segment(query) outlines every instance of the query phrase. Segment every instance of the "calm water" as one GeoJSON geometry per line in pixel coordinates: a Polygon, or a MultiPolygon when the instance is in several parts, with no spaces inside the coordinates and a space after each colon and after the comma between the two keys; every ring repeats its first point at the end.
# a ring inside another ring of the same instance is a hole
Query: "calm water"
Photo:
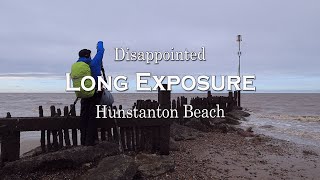
{"type": "MultiPolygon", "coordinates": [[[[241,126],[248,127],[253,127],[256,132],[272,136],[278,138],[295,142],[301,144],[320,146],[320,94],[242,94],[242,106],[248,110],[252,114],[245,123],[244,121],[241,126]]],[[[11,112],[12,117],[25,117],[38,116],[38,106],[42,105],[44,108],[45,117],[50,115],[49,109],[52,104],[59,108],[63,109],[64,106],[72,104],[75,98],[74,94],[0,94],[0,116],[6,116],[6,112],[11,112]]],[[[137,99],[157,99],[157,94],[127,94],[114,94],[115,102],[116,105],[122,104],[124,108],[130,108],[137,99]]],[[[28,132],[26,133],[22,133],[21,139],[22,147],[25,140],[30,139],[39,139],[39,132],[28,132]]],[[[190,97],[201,96],[205,97],[207,94],[172,94],[172,98],[184,95],[190,99],[190,97]]],[[[77,104],[77,114],[79,114],[79,103],[77,104]]]]}

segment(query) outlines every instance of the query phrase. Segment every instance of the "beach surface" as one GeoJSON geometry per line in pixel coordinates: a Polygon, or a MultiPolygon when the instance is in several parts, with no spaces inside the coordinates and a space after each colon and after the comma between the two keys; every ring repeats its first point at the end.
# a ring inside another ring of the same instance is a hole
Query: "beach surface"
{"type": "MultiPolygon", "coordinates": [[[[246,137],[236,132],[232,132],[224,133],[220,131],[216,131],[204,133],[194,130],[200,135],[191,140],[174,141],[174,146],[171,150],[169,156],[174,160],[175,166],[174,171],[167,172],[159,176],[147,179],[240,179],[319,179],[320,165],[320,149],[316,146],[312,146],[302,145],[283,140],[281,140],[263,135],[256,135],[253,137],[246,137]]],[[[75,169],[67,169],[60,171],[39,172],[35,174],[30,174],[30,177],[35,177],[43,179],[59,179],[63,178],[74,179],[86,173],[86,171],[75,169]]],[[[34,146],[39,141],[31,140],[27,141],[30,146],[34,146]]],[[[30,149],[29,145],[24,147],[30,149]]],[[[26,149],[22,149],[24,152],[26,149]]]]}
{"type": "Polygon", "coordinates": [[[320,153],[320,149],[316,147],[298,145],[290,142],[261,135],[254,137],[243,137],[236,133],[231,133],[212,132],[205,133],[200,137],[195,140],[181,141],[177,142],[180,150],[171,152],[170,155],[174,158],[176,165],[175,171],[153,179],[319,179],[320,165],[319,157],[320,153]]]}

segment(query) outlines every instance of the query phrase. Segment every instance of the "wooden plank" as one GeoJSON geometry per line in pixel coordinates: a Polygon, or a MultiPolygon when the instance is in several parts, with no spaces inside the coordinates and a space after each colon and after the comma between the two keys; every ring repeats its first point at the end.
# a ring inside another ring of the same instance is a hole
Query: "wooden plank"
{"type": "Polygon", "coordinates": [[[112,130],[110,127],[108,129],[107,127],[107,132],[108,140],[109,142],[113,141],[112,130]]]}
{"type": "Polygon", "coordinates": [[[169,90],[167,90],[167,84],[162,84],[163,86],[166,90],[160,90],[160,88],[158,88],[158,101],[160,105],[161,110],[162,109],[166,108],[167,109],[171,108],[171,91],[169,90]]]}
{"type": "Polygon", "coordinates": [[[160,137],[161,139],[160,154],[163,155],[167,155],[169,154],[169,150],[170,134],[170,126],[162,126],[160,129],[160,133],[161,133],[160,137]]]}
{"type": "Polygon", "coordinates": [[[235,105],[237,106],[238,105],[237,100],[238,102],[238,91],[234,91],[234,95],[233,99],[236,101],[235,105]]]}
{"type": "Polygon", "coordinates": [[[10,161],[14,161],[19,159],[20,153],[20,133],[19,131],[15,131],[9,133],[4,136],[2,136],[1,145],[1,154],[2,162],[10,161]]]}
{"type": "MultiPolygon", "coordinates": [[[[101,128],[100,131],[101,141],[106,141],[107,139],[107,132],[106,128],[101,128]]],[[[95,119],[96,121],[98,120],[96,119],[95,119]]],[[[113,135],[111,134],[110,134],[111,136],[113,135]]]]}
{"type": "MultiPolygon", "coordinates": [[[[70,140],[69,129],[65,128],[64,129],[64,135],[65,145],[67,146],[71,146],[70,140]]],[[[64,116],[67,117],[68,117],[69,109],[68,111],[68,106],[65,106],[64,109],[64,116]]],[[[67,120],[68,119],[64,120],[67,121],[67,120]]]]}
{"type": "Polygon", "coordinates": [[[8,129],[13,129],[19,131],[35,131],[46,130],[46,129],[50,130],[67,128],[71,129],[72,128],[76,128],[80,127],[80,117],[70,117],[67,122],[65,122],[66,118],[64,117],[16,117],[9,121],[5,120],[5,118],[0,118],[0,125],[6,125],[8,129]]]}
{"type": "Polygon", "coordinates": [[[117,129],[119,127],[115,126],[113,128],[113,138],[114,142],[117,142],[118,144],[119,140],[119,133],[117,129]]]}
{"type": "Polygon", "coordinates": [[[78,144],[77,133],[77,129],[72,129],[72,144],[73,146],[77,146],[78,144]]]}
{"type": "MultiPolygon", "coordinates": [[[[66,117],[31,117],[13,118],[9,121],[4,118],[0,118],[0,125],[6,125],[8,129],[19,131],[37,131],[44,130],[49,129],[47,130],[68,129],[80,129],[80,117],[74,117],[70,116],[66,121],[66,117]]],[[[135,126],[139,127],[146,126],[169,125],[172,123],[173,119],[166,119],[165,121],[160,119],[141,119],[124,118],[120,119],[117,119],[118,127],[130,127],[135,126]]],[[[97,127],[101,128],[103,127],[108,128],[112,128],[114,125],[114,121],[111,119],[97,119],[97,127]]]]}
{"type": "Polygon", "coordinates": [[[51,143],[51,134],[52,130],[51,132],[48,128],[47,130],[47,150],[50,151],[51,151],[53,147],[51,143]]]}
{"type": "Polygon", "coordinates": [[[154,154],[157,149],[156,146],[157,148],[157,144],[156,135],[157,137],[155,129],[157,128],[154,127],[149,127],[153,130],[151,131],[152,133],[150,138],[152,141],[151,140],[152,144],[152,151],[154,154]]]}
{"type": "Polygon", "coordinates": [[[241,91],[239,89],[237,96],[238,94],[238,99],[236,100],[238,100],[237,104],[240,108],[241,106],[241,91]]]}
{"type": "MultiPolygon", "coordinates": [[[[41,142],[41,148],[42,152],[46,152],[45,137],[45,130],[42,130],[41,133],[40,144],[41,142]]],[[[39,117],[43,117],[43,110],[42,106],[39,106],[39,117]]]]}
{"type": "Polygon", "coordinates": [[[131,151],[132,149],[132,129],[128,127],[126,129],[126,141],[128,150],[131,151]]]}
{"type": "Polygon", "coordinates": [[[141,137],[140,135],[140,140],[139,151],[143,151],[145,149],[145,145],[146,133],[146,129],[143,127],[142,126],[140,133],[141,137]]]}
{"type": "Polygon", "coordinates": [[[150,151],[152,150],[152,127],[146,127],[144,128],[145,130],[144,134],[145,132],[144,136],[145,135],[144,141],[145,149],[145,150],[150,151]]]}
{"type": "MultiPolygon", "coordinates": [[[[5,134],[8,130],[7,125],[1,125],[0,123],[0,137],[1,137],[1,135],[5,134]]],[[[1,142],[1,141],[0,140],[0,142],[1,142]]],[[[1,138],[0,138],[0,139],[1,139],[1,138]]]]}
{"type": "Polygon", "coordinates": [[[102,128],[100,129],[101,141],[106,141],[106,129],[105,128],[102,128]]]}
{"type": "Polygon", "coordinates": [[[132,133],[131,136],[132,134],[131,139],[132,150],[136,150],[135,139],[136,135],[135,137],[135,127],[132,127],[131,130],[132,133]]]}
{"type": "MultiPolygon", "coordinates": [[[[63,146],[63,133],[62,129],[59,129],[58,132],[58,137],[59,141],[58,144],[60,150],[63,146]]],[[[57,116],[60,117],[61,115],[61,110],[59,107],[57,110],[57,116]]]]}
{"type": "Polygon", "coordinates": [[[47,130],[47,135],[46,133],[47,137],[46,135],[47,139],[47,151],[51,151],[52,150],[52,146],[50,138],[51,138],[51,131],[49,130],[47,130]]]}
{"type": "Polygon", "coordinates": [[[154,151],[158,151],[160,148],[161,141],[160,138],[161,134],[160,136],[160,127],[162,126],[157,126],[153,127],[153,148],[152,146],[153,150],[154,151]]]}
{"type": "MultiPolygon", "coordinates": [[[[78,144],[77,129],[75,128],[73,129],[72,130],[72,138],[73,146],[77,146],[78,144]]],[[[76,116],[76,112],[75,107],[74,105],[70,105],[71,112],[71,116],[76,116]]],[[[79,125],[78,127],[80,127],[79,125]]]]}
{"type": "MultiPolygon", "coordinates": [[[[113,138],[114,142],[115,142],[121,146],[122,146],[122,144],[120,140],[120,136],[119,138],[120,135],[121,137],[119,127],[117,126],[116,119],[113,119],[109,118],[106,120],[113,124],[113,129],[112,127],[113,133],[113,138]]],[[[122,110],[122,105],[119,105],[119,109],[122,110]]],[[[113,108],[111,107],[110,107],[111,109],[113,108]]],[[[115,109],[117,110],[116,107],[115,109]]]]}
{"type": "MultiPolygon", "coordinates": [[[[53,142],[53,146],[54,150],[58,150],[59,149],[58,140],[57,134],[57,130],[55,129],[56,130],[52,130],[53,142]]],[[[56,115],[56,111],[55,106],[51,106],[50,109],[51,113],[51,117],[55,117],[56,115]]]]}
{"type": "Polygon", "coordinates": [[[174,98],[172,101],[172,107],[171,105],[172,109],[177,109],[176,100],[174,98]]]}
{"type": "MultiPolygon", "coordinates": [[[[1,143],[1,162],[11,161],[18,160],[20,155],[20,132],[18,131],[10,131],[12,130],[8,131],[2,136],[1,143]]],[[[11,115],[6,117],[8,117],[9,120],[11,117],[11,115]]]]}
{"type": "Polygon", "coordinates": [[[9,120],[5,118],[1,118],[0,125],[0,135],[3,135],[9,132],[9,130],[11,130],[15,128],[16,126],[16,121],[14,120],[10,120],[13,118],[9,118],[11,119],[9,120]]]}
{"type": "Polygon", "coordinates": [[[139,151],[140,147],[140,135],[141,131],[139,127],[135,127],[135,150],[138,151],[139,151]]]}
{"type": "Polygon", "coordinates": [[[122,146],[122,149],[125,150],[126,148],[125,138],[125,134],[126,128],[122,127],[121,129],[120,127],[120,135],[121,137],[120,138],[122,146]]]}

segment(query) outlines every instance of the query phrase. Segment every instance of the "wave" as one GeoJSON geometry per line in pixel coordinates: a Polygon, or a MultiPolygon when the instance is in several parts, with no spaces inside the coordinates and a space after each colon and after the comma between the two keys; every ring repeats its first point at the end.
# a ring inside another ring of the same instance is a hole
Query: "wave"
{"type": "Polygon", "coordinates": [[[256,116],[259,118],[264,118],[280,120],[296,120],[306,122],[320,122],[320,116],[316,116],[300,115],[288,115],[284,114],[274,115],[270,115],[272,114],[266,115],[265,114],[263,115],[261,114],[256,116]]]}
{"type": "Polygon", "coordinates": [[[65,103],[53,101],[48,100],[50,101],[45,102],[46,105],[62,105],[65,103]]]}

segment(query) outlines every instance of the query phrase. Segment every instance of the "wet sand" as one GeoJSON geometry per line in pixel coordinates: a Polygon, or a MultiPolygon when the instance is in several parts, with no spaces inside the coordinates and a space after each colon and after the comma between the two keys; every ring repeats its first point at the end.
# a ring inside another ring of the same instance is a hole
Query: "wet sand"
{"type": "MultiPolygon", "coordinates": [[[[20,157],[25,153],[30,151],[40,146],[40,140],[38,139],[32,138],[30,139],[24,139],[20,140],[20,157]]],[[[0,150],[1,148],[1,142],[0,144],[0,150]]]]}
{"type": "Polygon", "coordinates": [[[177,142],[181,150],[171,152],[170,156],[174,158],[176,163],[176,167],[175,171],[153,179],[320,179],[320,163],[319,158],[320,152],[319,148],[303,146],[298,145],[285,141],[275,139],[264,136],[254,137],[243,137],[235,133],[230,133],[226,134],[218,132],[204,133],[204,137],[197,138],[196,140],[181,141],[177,142]]]}
{"type": "Polygon", "coordinates": [[[40,138],[38,139],[33,138],[31,139],[25,139],[21,140],[20,145],[20,156],[29,151],[33,150],[35,148],[40,146],[40,138]]]}

